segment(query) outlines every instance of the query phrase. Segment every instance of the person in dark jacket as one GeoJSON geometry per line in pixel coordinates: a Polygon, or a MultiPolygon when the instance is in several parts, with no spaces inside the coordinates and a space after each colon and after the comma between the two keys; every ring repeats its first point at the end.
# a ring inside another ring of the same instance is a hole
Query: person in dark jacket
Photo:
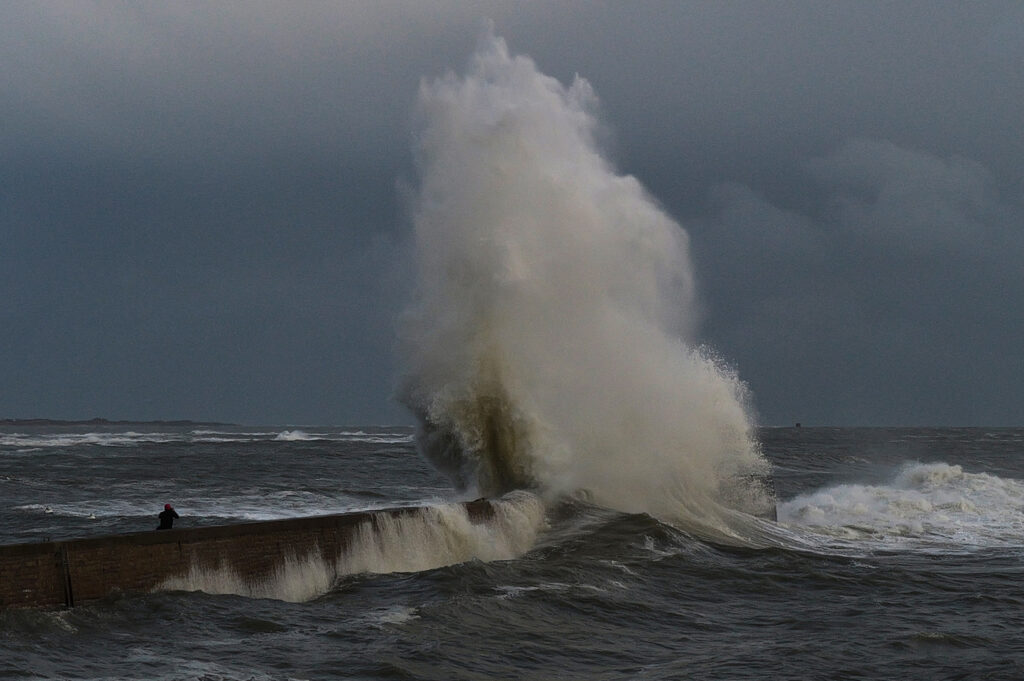
{"type": "Polygon", "coordinates": [[[165,504],[164,509],[158,516],[160,520],[160,524],[157,529],[159,530],[168,529],[172,529],[174,519],[176,519],[180,517],[170,504],[165,504]]]}

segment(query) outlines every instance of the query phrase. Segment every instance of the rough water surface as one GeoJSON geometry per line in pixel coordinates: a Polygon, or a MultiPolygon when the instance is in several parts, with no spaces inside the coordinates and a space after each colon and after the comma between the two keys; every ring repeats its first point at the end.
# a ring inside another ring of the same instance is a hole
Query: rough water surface
{"type": "MultiPolygon", "coordinates": [[[[742,548],[700,540],[645,513],[625,513],[577,501],[549,504],[534,535],[509,532],[515,540],[467,562],[415,562],[428,545],[433,559],[446,550],[435,538],[461,536],[439,512],[434,529],[422,527],[417,551],[389,553],[369,544],[352,556],[354,573],[290,603],[288,589],[255,597],[179,590],[117,596],[68,611],[8,611],[0,613],[0,678],[125,679],[834,679],[1020,679],[1024,673],[1024,600],[1019,593],[1024,563],[1024,429],[830,429],[760,429],[763,452],[773,465],[780,503],[772,548],[742,548]]],[[[115,429],[0,429],[0,541],[7,543],[150,529],[164,503],[174,503],[186,527],[456,499],[448,482],[416,455],[412,428],[308,428],[129,431],[115,429]]],[[[509,525],[529,531],[531,500],[510,501],[509,525]]]]}

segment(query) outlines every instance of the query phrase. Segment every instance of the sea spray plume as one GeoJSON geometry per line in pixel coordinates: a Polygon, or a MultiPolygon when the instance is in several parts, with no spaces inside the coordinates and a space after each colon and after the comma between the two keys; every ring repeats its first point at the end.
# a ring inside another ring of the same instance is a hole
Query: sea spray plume
{"type": "Polygon", "coordinates": [[[579,76],[569,88],[539,72],[530,58],[510,55],[502,38],[487,35],[463,78],[451,73],[421,85],[419,100],[423,123],[417,151],[421,182],[414,218],[418,265],[418,298],[405,317],[400,340],[407,373],[401,397],[421,421],[418,444],[423,455],[465,489],[488,495],[527,485],[555,495],[584,491],[592,501],[626,511],[644,511],[689,527],[731,535],[728,507],[759,510],[769,502],[755,480],[768,470],[751,435],[742,382],[694,342],[695,294],[686,233],[660,209],[635,178],[616,174],[595,143],[594,93],[579,76]]]}

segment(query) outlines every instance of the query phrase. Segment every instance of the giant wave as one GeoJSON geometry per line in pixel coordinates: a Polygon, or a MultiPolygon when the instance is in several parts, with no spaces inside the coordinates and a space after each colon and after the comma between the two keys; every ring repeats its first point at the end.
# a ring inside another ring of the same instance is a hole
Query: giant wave
{"type": "Polygon", "coordinates": [[[451,73],[420,86],[419,109],[422,125],[417,147],[420,182],[414,217],[418,277],[417,296],[403,320],[401,347],[406,370],[400,397],[419,418],[419,451],[463,490],[492,496],[520,486],[538,490],[547,498],[575,495],[624,512],[646,512],[708,537],[748,544],[754,536],[751,514],[768,514],[774,500],[763,482],[770,469],[753,434],[744,383],[696,339],[698,307],[687,233],[661,209],[634,177],[617,173],[597,143],[596,97],[589,83],[578,76],[569,88],[540,72],[529,57],[511,55],[503,39],[487,34],[463,77],[451,73]]]}

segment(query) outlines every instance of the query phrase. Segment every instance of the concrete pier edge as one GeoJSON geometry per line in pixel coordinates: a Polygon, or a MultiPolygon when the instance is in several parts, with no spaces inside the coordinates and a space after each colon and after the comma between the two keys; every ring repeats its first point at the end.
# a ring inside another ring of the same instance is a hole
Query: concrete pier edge
{"type": "MultiPolygon", "coordinates": [[[[428,506],[410,506],[358,512],[222,525],[120,534],[45,542],[0,545],[0,610],[11,608],[65,608],[101,599],[113,592],[149,592],[170,578],[184,575],[195,567],[216,569],[226,566],[245,579],[254,581],[267,578],[288,557],[307,556],[317,551],[323,560],[333,565],[351,543],[354,532],[366,522],[376,524],[382,517],[399,517],[423,512],[428,506]]],[[[481,524],[494,516],[494,508],[488,500],[460,502],[472,522],[481,524]]]]}

